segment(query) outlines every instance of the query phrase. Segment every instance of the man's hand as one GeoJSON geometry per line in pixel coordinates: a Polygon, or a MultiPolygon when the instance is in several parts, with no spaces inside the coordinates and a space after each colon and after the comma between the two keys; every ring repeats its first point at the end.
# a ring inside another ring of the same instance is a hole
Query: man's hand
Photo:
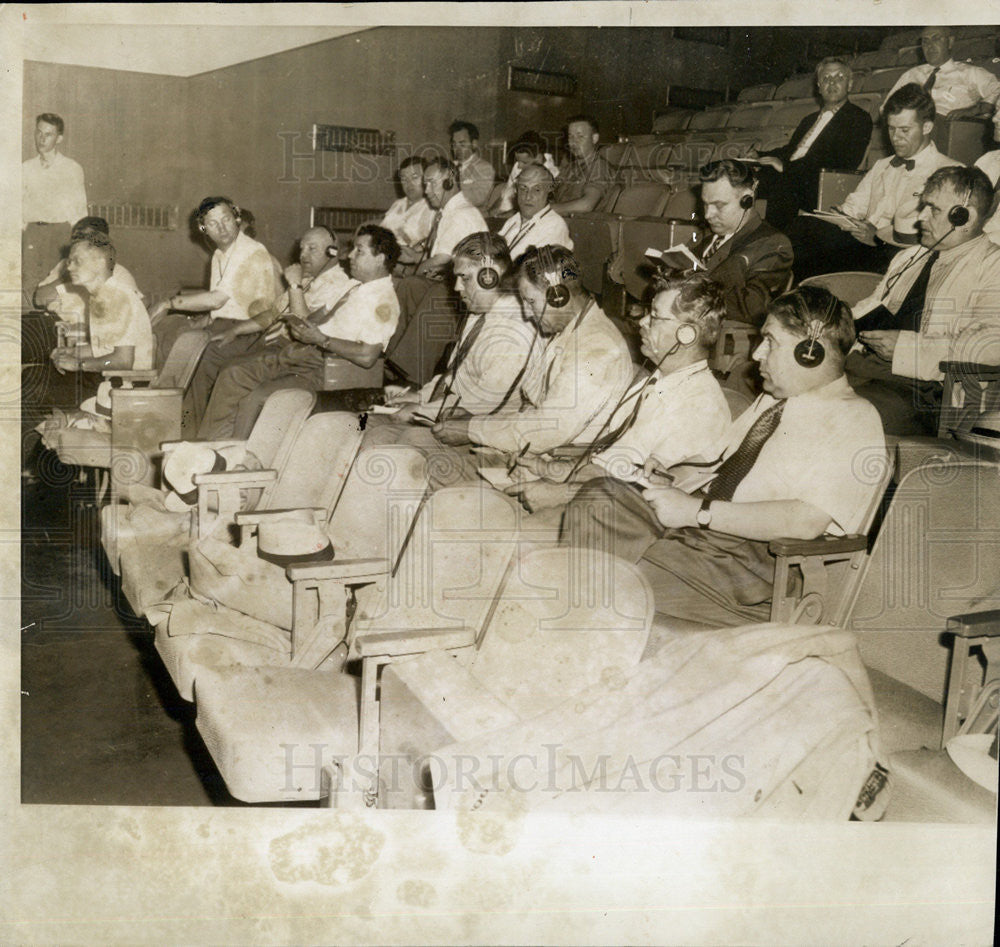
{"type": "Polygon", "coordinates": [[[875,246],[875,239],[877,231],[876,227],[870,221],[864,220],[858,220],[851,225],[844,228],[856,239],[865,244],[871,246],[875,246]]]}
{"type": "Polygon", "coordinates": [[[151,323],[154,323],[165,314],[170,311],[170,304],[169,299],[164,299],[156,303],[149,312],[151,323]]]}
{"type": "Polygon", "coordinates": [[[891,362],[900,334],[898,330],[871,330],[859,333],[859,339],[866,348],[878,357],[891,362]]]}
{"type": "Polygon", "coordinates": [[[947,119],[951,120],[967,118],[979,118],[988,116],[992,113],[993,108],[989,103],[981,101],[968,107],[953,110],[947,113],[947,119]]]}
{"type": "Polygon", "coordinates": [[[284,277],[289,286],[294,285],[302,285],[303,281],[302,269],[300,263],[293,263],[286,267],[283,272],[284,277]]]}
{"type": "Polygon", "coordinates": [[[672,487],[651,487],[643,491],[643,497],[651,506],[662,526],[670,528],[680,528],[697,525],[696,517],[701,505],[701,498],[691,495],[672,487]]]}
{"type": "Polygon", "coordinates": [[[308,321],[290,315],[285,318],[290,333],[295,340],[303,343],[322,347],[328,337],[318,328],[308,321]]]}
{"type": "Polygon", "coordinates": [[[51,353],[51,359],[56,369],[61,373],[79,371],[80,366],[79,361],[72,349],[58,348],[51,353]]]}
{"type": "Polygon", "coordinates": [[[386,406],[392,406],[408,404],[419,404],[420,400],[420,393],[406,386],[392,385],[387,385],[384,389],[384,402],[386,406]]]}
{"type": "Polygon", "coordinates": [[[435,437],[442,443],[453,446],[462,446],[471,443],[469,437],[469,419],[450,419],[436,424],[431,429],[435,437]]]}
{"type": "Polygon", "coordinates": [[[445,268],[428,260],[420,264],[416,270],[416,274],[431,279],[440,279],[445,268]]]}
{"type": "Polygon", "coordinates": [[[232,327],[221,332],[216,333],[210,336],[210,341],[220,343],[223,345],[230,345],[241,333],[237,332],[237,327],[232,327]]]}
{"type": "Polygon", "coordinates": [[[784,164],[781,159],[774,156],[755,157],[750,159],[750,160],[763,165],[771,167],[777,172],[782,173],[784,169],[784,164]]]}
{"type": "Polygon", "coordinates": [[[525,510],[530,513],[552,508],[567,504],[573,497],[576,491],[569,485],[562,483],[554,483],[542,480],[519,483],[514,483],[503,491],[508,495],[518,498],[525,510]]]}

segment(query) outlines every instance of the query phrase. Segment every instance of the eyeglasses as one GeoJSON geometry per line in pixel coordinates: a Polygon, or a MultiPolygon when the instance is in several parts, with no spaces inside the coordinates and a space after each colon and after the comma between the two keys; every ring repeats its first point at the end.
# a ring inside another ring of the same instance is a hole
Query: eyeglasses
{"type": "Polygon", "coordinates": [[[847,80],[847,76],[842,73],[832,74],[826,75],[818,79],[818,84],[822,85],[834,83],[847,80]]]}
{"type": "Polygon", "coordinates": [[[544,186],[539,184],[533,185],[517,185],[516,188],[517,193],[523,195],[540,195],[545,192],[544,186]]]}

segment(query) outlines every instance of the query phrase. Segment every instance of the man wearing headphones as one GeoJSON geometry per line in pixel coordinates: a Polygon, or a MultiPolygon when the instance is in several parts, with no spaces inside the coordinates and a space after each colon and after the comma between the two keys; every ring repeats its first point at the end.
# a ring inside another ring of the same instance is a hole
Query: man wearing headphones
{"type": "MultiPolygon", "coordinates": [[[[336,236],[325,226],[308,229],[300,238],[298,260],[284,269],[283,276],[288,288],[277,298],[273,309],[279,317],[288,316],[303,320],[323,320],[326,314],[357,281],[350,278],[340,266],[336,236]]],[[[241,320],[213,339],[205,350],[185,395],[184,408],[188,422],[195,430],[201,426],[206,406],[220,370],[229,363],[244,357],[254,358],[261,353],[261,320],[241,320]]],[[[273,329],[266,340],[273,346],[282,346],[287,339],[287,333],[278,333],[273,329]]]]}
{"type": "MultiPolygon", "coordinates": [[[[564,529],[585,527],[614,534],[623,528],[632,502],[645,505],[637,488],[627,485],[647,482],[652,470],[663,470],[692,459],[704,459],[730,426],[730,412],[724,394],[706,363],[725,311],[722,288],[702,273],[680,280],[656,282],[652,302],[639,324],[642,352],[654,368],[650,375],[644,369],[622,398],[586,454],[575,462],[524,465],[543,479],[513,485],[506,492],[518,496],[528,512],[559,508],[571,502],[585,482],[594,481],[584,499],[563,519],[564,529]],[[594,490],[601,490],[601,502],[595,502],[594,490]],[[628,493],[621,506],[614,500],[628,493]]],[[[611,549],[607,539],[573,543],[611,549]]]]}
{"type": "Polygon", "coordinates": [[[704,218],[713,235],[702,251],[702,260],[706,270],[713,280],[722,286],[725,294],[726,318],[756,326],[761,325],[769,302],[787,287],[791,275],[792,249],[787,238],[764,221],[755,208],[757,181],[751,165],[740,161],[725,159],[709,163],[700,170],[701,196],[704,218]]]}
{"type": "Polygon", "coordinates": [[[468,313],[445,369],[417,391],[390,386],[386,391],[386,405],[401,407],[387,422],[380,422],[380,414],[369,418],[365,444],[403,442],[426,447],[440,446],[427,427],[409,423],[423,405],[423,418],[447,419],[499,413],[510,402],[520,405],[521,390],[538,393],[542,382],[542,348],[534,325],[523,319],[520,302],[504,283],[513,266],[505,242],[496,235],[484,232],[468,236],[456,245],[453,264],[457,291],[468,313]]]}
{"type": "Polygon", "coordinates": [[[878,410],[887,433],[892,435],[935,433],[942,390],[939,363],[968,354],[970,361],[985,361],[982,341],[1000,331],[1000,248],[983,233],[984,220],[992,205],[993,191],[987,176],[977,168],[954,166],[936,170],[928,179],[921,194],[918,221],[920,245],[898,253],[875,291],[853,307],[860,344],[847,358],[847,377],[859,395],[870,401],[878,410]]]}
{"type": "Polygon", "coordinates": [[[579,279],[579,263],[564,247],[544,246],[529,250],[522,259],[517,274],[518,293],[545,340],[542,358],[542,385],[537,392],[520,387],[520,397],[495,414],[440,422],[432,429],[440,441],[456,446],[481,445],[503,453],[521,456],[546,452],[564,445],[588,445],[601,433],[607,419],[632,379],[633,367],[626,342],[619,331],[584,290],[579,279]]]}
{"type": "MultiPolygon", "coordinates": [[[[207,291],[176,294],[154,306],[150,313],[157,341],[158,356],[161,364],[179,334],[191,328],[208,328],[217,340],[232,343],[243,322],[256,329],[266,328],[274,318],[274,300],[278,293],[270,254],[264,246],[241,231],[240,209],[227,197],[214,196],[205,198],[200,204],[197,213],[198,228],[215,246],[211,263],[210,287],[207,291]]],[[[242,354],[243,349],[232,354],[242,354]]]]}
{"type": "Polygon", "coordinates": [[[453,339],[457,323],[457,310],[452,300],[450,286],[444,279],[446,269],[451,263],[454,247],[465,237],[488,230],[485,220],[479,210],[470,203],[460,189],[458,169],[445,158],[433,157],[425,163],[424,186],[427,202],[435,213],[423,258],[418,264],[415,275],[402,279],[397,287],[400,309],[400,328],[387,353],[394,369],[408,381],[422,386],[432,375],[447,343],[453,339]]]}
{"type": "Polygon", "coordinates": [[[782,537],[806,539],[858,532],[880,482],[880,476],[865,474],[885,462],[885,442],[877,412],[850,389],[843,372],[844,359],[855,338],[850,309],[825,289],[804,286],[775,300],[770,307],[754,357],[759,364],[765,391],[731,426],[713,452],[718,459],[710,468],[688,467],[687,476],[671,486],[649,486],[643,497],[655,513],[639,566],[653,587],[656,609],[661,614],[718,627],[767,620],[775,565],[767,542],[782,537]]]}

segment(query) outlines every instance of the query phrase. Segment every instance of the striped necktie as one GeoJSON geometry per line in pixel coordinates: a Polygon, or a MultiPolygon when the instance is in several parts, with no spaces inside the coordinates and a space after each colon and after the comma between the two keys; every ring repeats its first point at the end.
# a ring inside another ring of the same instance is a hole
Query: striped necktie
{"type": "Polygon", "coordinates": [[[705,493],[708,498],[714,500],[731,501],[737,488],[754,465],[764,445],[779,425],[786,401],[781,399],[761,414],[747,432],[739,446],[719,467],[716,478],[710,483],[705,493]]]}

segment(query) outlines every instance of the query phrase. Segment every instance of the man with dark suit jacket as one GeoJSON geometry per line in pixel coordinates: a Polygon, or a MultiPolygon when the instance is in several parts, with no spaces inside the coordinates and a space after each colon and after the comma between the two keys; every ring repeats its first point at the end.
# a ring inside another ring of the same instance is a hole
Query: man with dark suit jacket
{"type": "Polygon", "coordinates": [[[819,176],[822,169],[853,171],[860,165],[870,139],[873,123],[869,113],[848,101],[852,80],[852,71],[845,61],[837,57],[826,57],[816,67],[816,82],[822,108],[802,119],[786,145],[758,155],[761,166],[761,194],[767,198],[767,220],[783,232],[801,209],[812,210],[817,204],[819,176]]]}
{"type": "Polygon", "coordinates": [[[759,327],[763,322],[767,308],[772,299],[786,290],[790,282],[793,257],[791,245],[785,235],[763,220],[754,207],[757,184],[756,176],[748,164],[730,158],[708,163],[700,170],[701,192],[704,219],[713,235],[703,249],[702,262],[708,273],[725,290],[726,318],[759,327]]]}

